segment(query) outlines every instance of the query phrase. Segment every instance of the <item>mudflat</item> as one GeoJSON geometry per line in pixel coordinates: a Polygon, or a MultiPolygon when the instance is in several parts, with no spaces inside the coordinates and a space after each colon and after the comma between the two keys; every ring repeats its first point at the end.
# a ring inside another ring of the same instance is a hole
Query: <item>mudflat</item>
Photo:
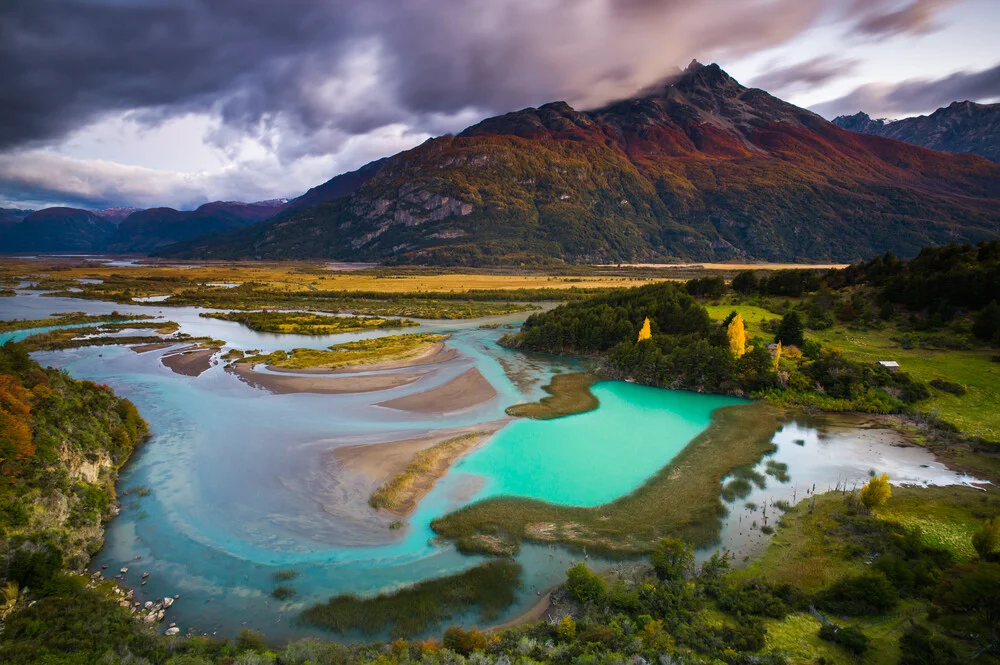
{"type": "Polygon", "coordinates": [[[183,348],[177,352],[164,355],[161,359],[162,363],[176,373],[188,376],[198,376],[212,367],[211,360],[217,349],[192,346],[183,348]]]}
{"type": "Polygon", "coordinates": [[[472,368],[441,386],[423,392],[378,403],[379,406],[418,413],[442,414],[457,411],[479,405],[495,397],[497,393],[495,389],[476,368],[472,368]]]}
{"type": "Polygon", "coordinates": [[[423,372],[396,373],[356,376],[331,376],[331,372],[326,372],[324,376],[302,376],[256,372],[249,364],[239,363],[226,368],[248,385],[277,394],[307,393],[324,394],[342,394],[372,392],[404,386],[415,381],[425,374],[423,372]]]}

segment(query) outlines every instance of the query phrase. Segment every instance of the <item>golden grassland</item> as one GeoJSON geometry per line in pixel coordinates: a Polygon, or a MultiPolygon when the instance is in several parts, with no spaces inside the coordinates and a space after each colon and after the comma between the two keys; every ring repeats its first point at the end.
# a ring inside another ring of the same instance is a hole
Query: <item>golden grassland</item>
{"type": "Polygon", "coordinates": [[[47,279],[54,280],[107,279],[114,275],[126,276],[133,279],[160,280],[164,286],[163,295],[171,292],[169,285],[180,278],[191,284],[240,284],[250,282],[266,285],[272,290],[290,292],[328,291],[352,291],[394,293],[426,292],[431,293],[518,289],[620,288],[666,279],[661,276],[634,276],[589,274],[582,268],[580,274],[506,273],[466,270],[458,271],[419,269],[392,269],[372,268],[354,271],[330,270],[324,263],[304,263],[158,264],[154,263],[137,266],[106,266],[93,262],[72,263],[54,261],[50,259],[26,260],[9,260],[0,260],[0,276],[12,279],[47,279]]]}
{"type": "Polygon", "coordinates": [[[592,508],[560,506],[529,499],[497,497],[478,502],[435,520],[431,526],[442,537],[453,541],[464,552],[506,553],[517,549],[523,540],[541,543],[558,543],[577,549],[626,554],[649,553],[665,535],[682,538],[697,545],[710,544],[717,535],[725,509],[720,500],[721,480],[734,468],[755,464],[772,446],[771,439],[781,423],[783,411],[762,402],[725,407],[715,410],[711,425],[668,464],[636,491],[609,504],[592,508]]]}
{"type": "Polygon", "coordinates": [[[395,335],[338,344],[326,349],[316,349],[296,348],[290,352],[278,351],[268,354],[246,356],[236,362],[255,364],[266,364],[274,367],[290,369],[322,368],[331,370],[351,366],[388,362],[397,362],[411,359],[431,351],[434,346],[446,339],[447,335],[426,333],[395,335]]]}
{"type": "Polygon", "coordinates": [[[517,404],[507,408],[506,413],[511,416],[544,420],[591,411],[599,407],[599,401],[589,389],[599,378],[593,374],[578,372],[565,374],[558,374],[552,377],[550,383],[541,388],[549,394],[536,402],[517,404]]]}
{"type": "Polygon", "coordinates": [[[383,509],[399,515],[405,515],[412,511],[422,496],[433,487],[434,483],[456,460],[481,442],[488,432],[473,432],[444,440],[426,449],[419,451],[403,471],[389,479],[377,488],[369,498],[369,505],[377,509],[383,509]]]}
{"type": "MultiPolygon", "coordinates": [[[[834,531],[838,525],[838,516],[845,512],[844,498],[840,492],[831,492],[800,503],[782,517],[778,529],[766,551],[746,568],[736,573],[738,578],[760,578],[777,583],[789,583],[809,592],[819,591],[846,576],[865,572],[867,568],[862,557],[858,557],[849,538],[838,537],[834,531]]],[[[877,518],[920,528],[925,545],[949,550],[957,562],[965,562],[975,557],[970,540],[986,516],[1000,513],[1000,502],[994,489],[985,490],[956,486],[939,487],[893,487],[893,494],[885,506],[873,513],[877,518]]],[[[837,645],[818,639],[820,622],[809,613],[791,614],[782,620],[766,619],[768,647],[786,651],[792,664],[814,663],[821,657],[828,663],[848,665],[857,661],[837,645]]],[[[926,619],[930,606],[925,600],[905,600],[889,614],[845,620],[837,618],[838,624],[856,626],[872,639],[871,649],[864,662],[894,664],[899,658],[899,638],[911,622],[926,619]]]]}

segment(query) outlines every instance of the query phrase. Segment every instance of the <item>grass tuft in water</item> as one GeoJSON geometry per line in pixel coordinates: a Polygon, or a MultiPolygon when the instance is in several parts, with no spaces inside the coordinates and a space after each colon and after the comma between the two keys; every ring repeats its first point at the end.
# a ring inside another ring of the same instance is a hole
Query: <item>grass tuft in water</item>
{"type": "Polygon", "coordinates": [[[506,413],[511,416],[545,420],[592,411],[599,406],[599,402],[589,388],[599,379],[595,376],[587,373],[554,374],[549,384],[542,388],[549,395],[536,402],[518,404],[507,408],[506,413]]]}
{"type": "Polygon", "coordinates": [[[478,606],[481,621],[490,621],[514,602],[521,577],[521,565],[512,560],[502,559],[488,562],[459,574],[430,580],[389,593],[384,593],[372,598],[363,598],[353,594],[340,595],[323,604],[314,605],[301,613],[300,620],[304,623],[338,632],[358,631],[366,635],[378,634],[389,628],[392,637],[406,637],[421,633],[471,606],[478,606]]]}

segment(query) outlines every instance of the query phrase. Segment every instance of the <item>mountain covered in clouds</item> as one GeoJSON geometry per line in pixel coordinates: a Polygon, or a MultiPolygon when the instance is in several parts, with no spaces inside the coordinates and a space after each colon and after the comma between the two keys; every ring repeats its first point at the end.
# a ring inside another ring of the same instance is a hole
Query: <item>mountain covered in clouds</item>
{"type": "Polygon", "coordinates": [[[284,199],[253,203],[233,202],[207,203],[192,211],[180,211],[169,208],[140,209],[119,207],[93,211],[64,207],[56,207],[33,211],[3,210],[0,216],[0,253],[28,252],[141,253],[147,253],[159,248],[198,236],[250,225],[272,217],[286,205],[284,199]]]}
{"type": "Polygon", "coordinates": [[[716,65],[693,63],[676,79],[632,97],[591,111],[577,111],[560,101],[487,119],[455,136],[440,137],[330,182],[335,199],[291,210],[261,224],[169,247],[160,253],[174,257],[291,259],[324,258],[412,263],[471,264],[561,261],[611,262],[683,259],[696,260],[847,261],[890,250],[907,257],[925,245],[996,237],[1000,223],[1000,167],[976,156],[946,154],[879,137],[847,131],[810,112],[755,89],[744,88],[716,65]]]}
{"type": "Polygon", "coordinates": [[[954,103],[929,115],[894,120],[874,119],[862,112],[852,115],[838,116],[832,122],[848,130],[886,137],[935,150],[956,153],[969,153],[979,155],[1000,164],[1000,104],[980,104],[968,101],[954,103]]]}

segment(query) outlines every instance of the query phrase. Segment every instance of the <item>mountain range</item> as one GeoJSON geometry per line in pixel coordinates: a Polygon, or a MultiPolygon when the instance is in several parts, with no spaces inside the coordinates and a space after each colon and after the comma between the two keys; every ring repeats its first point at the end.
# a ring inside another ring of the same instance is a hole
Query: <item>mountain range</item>
{"type": "Polygon", "coordinates": [[[980,104],[969,101],[953,103],[928,115],[895,120],[873,119],[863,111],[853,115],[838,116],[832,122],[845,129],[894,139],[936,150],[948,152],[976,154],[1000,164],[1000,104],[980,104]]]}
{"type": "Polygon", "coordinates": [[[250,225],[272,217],[287,203],[283,199],[251,203],[235,202],[219,202],[207,203],[192,211],[180,211],[170,208],[111,208],[93,211],[75,208],[55,207],[34,211],[0,210],[0,252],[147,253],[165,246],[209,233],[250,225]]]}
{"type": "Polygon", "coordinates": [[[148,221],[146,235],[121,232],[138,212],[122,221],[107,250],[129,247],[163,256],[206,259],[287,259],[326,258],[394,263],[491,264],[697,260],[849,261],[888,251],[909,257],[926,245],[994,238],[1000,236],[1000,166],[978,156],[942,153],[889,138],[850,131],[760,90],[742,86],[719,67],[694,62],[678,75],[631,98],[582,112],[560,101],[487,119],[454,136],[442,136],[335,178],[270,211],[267,219],[215,224],[208,235],[194,235],[196,224],[176,225],[169,216],[148,221]],[[157,219],[179,232],[171,238],[157,229],[157,219]]]}

